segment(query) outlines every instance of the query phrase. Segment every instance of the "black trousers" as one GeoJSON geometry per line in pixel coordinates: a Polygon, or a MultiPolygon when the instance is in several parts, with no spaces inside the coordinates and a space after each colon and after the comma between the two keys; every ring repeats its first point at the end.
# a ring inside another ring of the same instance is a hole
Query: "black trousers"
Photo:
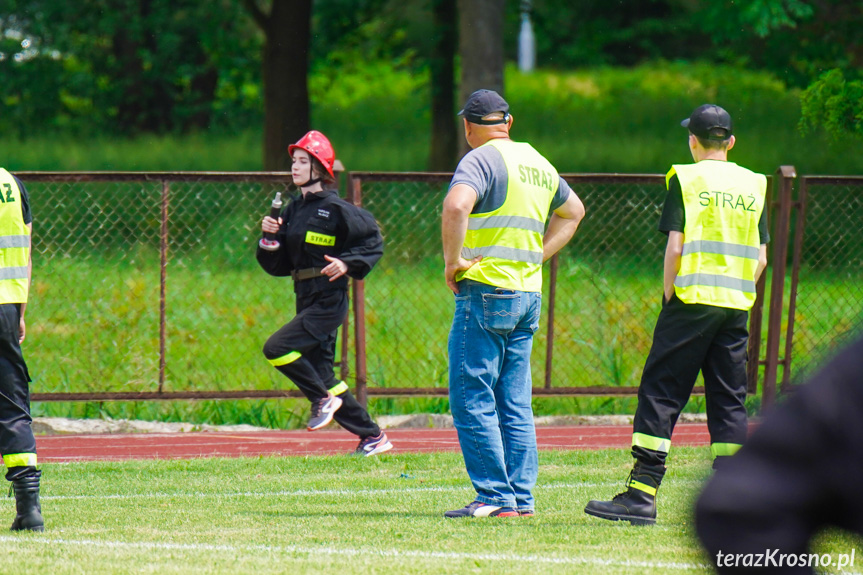
{"type": "MultiPolygon", "coordinates": [[[[348,307],[347,291],[342,289],[332,289],[304,295],[297,294],[296,305],[297,315],[269,338],[263,349],[266,359],[273,360],[289,356],[290,362],[275,367],[294,383],[311,402],[325,398],[328,391],[341,383],[334,375],[335,348],[338,330],[347,315],[348,307]]],[[[378,435],[381,430],[348,389],[341,392],[336,391],[343,403],[333,418],[343,427],[362,438],[378,435]]]]}
{"type": "MultiPolygon", "coordinates": [[[[4,456],[36,453],[36,441],[31,427],[32,421],[30,410],[29,374],[19,343],[20,304],[0,304],[0,452],[4,456]]],[[[12,480],[12,475],[18,474],[23,470],[18,466],[13,466],[7,468],[7,478],[12,480]]]]}
{"type": "MultiPolygon", "coordinates": [[[[705,487],[697,503],[695,516],[697,532],[720,573],[814,573],[809,566],[782,567],[763,561],[764,569],[735,568],[728,559],[718,559],[718,554],[762,554],[775,549],[780,555],[808,553],[810,539],[826,526],[838,527],[863,535],[863,497],[858,489],[863,474],[863,342],[862,338],[846,349],[783,402],[765,413],[762,421],[742,449],[714,474],[705,487]]],[[[853,570],[859,571],[860,547],[853,570]]],[[[839,552],[850,553],[853,546],[839,552]]]]}
{"type": "MultiPolygon", "coordinates": [[[[704,377],[708,428],[712,444],[743,444],[747,434],[747,417],[745,405],[747,379],[746,368],[748,334],[747,327],[748,312],[739,310],[699,304],[686,304],[673,295],[671,300],[664,303],[656,324],[651,348],[644,368],[638,393],[638,405],[634,419],[634,432],[657,438],[670,439],[675,425],[690,396],[699,372],[704,377]]],[[[647,465],[663,465],[668,451],[633,447],[633,456],[647,465]]]]}

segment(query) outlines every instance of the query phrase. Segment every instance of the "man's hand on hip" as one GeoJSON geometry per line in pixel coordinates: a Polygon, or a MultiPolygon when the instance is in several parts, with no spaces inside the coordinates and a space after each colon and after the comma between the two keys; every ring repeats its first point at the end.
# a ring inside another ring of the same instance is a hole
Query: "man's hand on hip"
{"type": "Polygon", "coordinates": [[[467,260],[463,258],[459,258],[455,263],[447,263],[445,266],[445,277],[446,283],[449,288],[454,294],[458,294],[459,292],[456,281],[456,275],[460,272],[465,271],[483,259],[481,255],[471,260],[467,260]]]}

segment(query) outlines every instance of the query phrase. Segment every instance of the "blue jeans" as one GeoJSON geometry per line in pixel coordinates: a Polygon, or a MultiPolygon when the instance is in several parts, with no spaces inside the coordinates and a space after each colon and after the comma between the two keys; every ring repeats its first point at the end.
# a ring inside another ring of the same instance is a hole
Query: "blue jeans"
{"type": "Polygon", "coordinates": [[[538,473],[537,447],[531,402],[532,384],[530,362],[533,334],[538,328],[541,305],[541,293],[507,290],[469,280],[462,280],[458,285],[460,293],[455,296],[455,313],[448,344],[449,360],[449,392],[450,404],[468,474],[477,493],[476,500],[489,504],[526,510],[535,508],[532,493],[538,473]]]}

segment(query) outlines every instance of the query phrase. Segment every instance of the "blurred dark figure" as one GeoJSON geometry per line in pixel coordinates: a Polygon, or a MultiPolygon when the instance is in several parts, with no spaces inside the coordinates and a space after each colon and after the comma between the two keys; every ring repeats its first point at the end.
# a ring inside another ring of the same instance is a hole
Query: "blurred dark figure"
{"type": "Polygon", "coordinates": [[[863,498],[858,491],[863,474],[863,338],[846,349],[782,404],[769,414],[743,447],[708,482],[696,505],[696,525],[698,535],[720,573],[815,573],[808,558],[810,540],[820,529],[832,526],[863,534],[863,498]],[[742,565],[747,554],[762,554],[760,567],[742,565]]]}

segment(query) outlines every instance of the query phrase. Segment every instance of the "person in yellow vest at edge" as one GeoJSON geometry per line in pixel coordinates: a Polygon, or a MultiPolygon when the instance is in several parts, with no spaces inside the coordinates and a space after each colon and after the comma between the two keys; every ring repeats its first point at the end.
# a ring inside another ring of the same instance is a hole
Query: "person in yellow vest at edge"
{"type": "Polygon", "coordinates": [[[695,164],[673,165],[666,178],[667,194],[658,229],[669,235],[664,260],[664,296],[638,392],[632,447],[635,464],[626,483],[627,490],[608,501],[590,501],[584,510],[587,514],[610,520],[627,520],[633,525],[650,525],[656,522],[656,494],[665,472],[665,461],[670,447],[673,428],[692,391],[699,370],[704,378],[708,424],[715,470],[741,447],[747,435],[747,414],[745,410],[748,312],[756,299],[756,283],[767,263],[765,246],[769,240],[765,214],[766,177],[727,161],[727,153],[735,144],[730,115],[719,106],[708,104],[698,107],[681,125],[689,128],[689,147],[695,164]]]}
{"type": "Polygon", "coordinates": [[[20,348],[26,333],[24,318],[31,278],[31,259],[30,255],[32,223],[28,194],[19,179],[0,167],[0,452],[7,470],[6,477],[12,484],[16,501],[16,515],[10,530],[45,531],[39,499],[41,470],[37,469],[36,442],[31,426],[29,373],[20,348]]]}
{"type": "Polygon", "coordinates": [[[530,359],[533,336],[539,325],[542,281],[542,264],[569,242],[584,214],[583,204],[549,162],[527,143],[513,142],[508,136],[513,123],[507,102],[493,90],[478,90],[469,97],[462,111],[466,141],[472,149],[459,163],[443,205],[442,230],[446,283],[455,295],[455,313],[448,341],[450,406],[468,474],[477,494],[475,500],[463,508],[445,512],[445,518],[533,516],[535,510],[532,492],[537,477],[538,459],[531,399],[532,387],[530,359]]]}

